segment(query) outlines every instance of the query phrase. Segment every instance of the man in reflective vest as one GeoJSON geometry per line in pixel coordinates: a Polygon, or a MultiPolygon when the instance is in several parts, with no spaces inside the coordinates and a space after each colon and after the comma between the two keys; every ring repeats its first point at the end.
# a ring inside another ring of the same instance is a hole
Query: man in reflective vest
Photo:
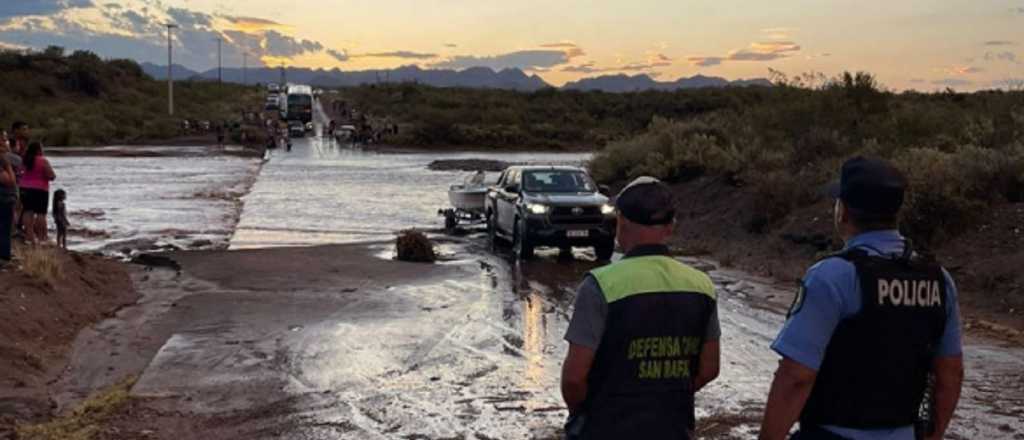
{"type": "Polygon", "coordinates": [[[675,221],[671,189],[650,177],[638,179],[625,188],[617,197],[618,224],[617,239],[625,255],[620,262],[591,271],[578,289],[574,312],[565,337],[570,346],[562,370],[562,393],[571,415],[565,431],[570,439],[691,439],[694,431],[694,394],[717,377],[719,370],[719,326],[714,286],[707,275],[672,258],[664,242],[672,235],[675,221]]]}
{"type": "Polygon", "coordinates": [[[960,322],[955,285],[950,275],[931,258],[917,254],[896,229],[907,183],[900,171],[884,161],[856,157],[843,165],[840,182],[831,189],[836,199],[835,222],[838,233],[847,242],[844,250],[815,264],[807,273],[786,322],[772,348],[783,357],[772,384],[760,438],[764,440],[783,440],[798,419],[801,427],[792,439],[910,440],[916,438],[942,439],[959,398],[963,374],[960,322]],[[934,383],[933,393],[927,393],[929,381],[934,383]]]}

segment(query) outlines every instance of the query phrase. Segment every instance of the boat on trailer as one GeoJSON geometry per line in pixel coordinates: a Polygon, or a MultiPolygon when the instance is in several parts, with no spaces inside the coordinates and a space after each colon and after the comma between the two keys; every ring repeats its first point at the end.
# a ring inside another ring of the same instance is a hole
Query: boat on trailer
{"type": "Polygon", "coordinates": [[[449,188],[448,196],[451,207],[439,211],[440,215],[444,216],[446,230],[453,230],[461,224],[468,225],[474,225],[483,223],[485,219],[485,201],[489,188],[484,182],[486,176],[483,172],[479,172],[465,179],[464,183],[453,185],[449,188]]]}

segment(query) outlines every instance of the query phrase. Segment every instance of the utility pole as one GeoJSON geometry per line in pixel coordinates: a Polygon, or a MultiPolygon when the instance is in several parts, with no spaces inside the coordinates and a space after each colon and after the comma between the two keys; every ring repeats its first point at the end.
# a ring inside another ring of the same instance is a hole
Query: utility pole
{"type": "Polygon", "coordinates": [[[218,52],[218,82],[221,83],[223,82],[222,71],[222,38],[217,36],[218,52]]]}
{"type": "Polygon", "coordinates": [[[172,23],[168,23],[165,25],[167,28],[168,50],[168,73],[167,77],[168,83],[168,105],[169,115],[174,116],[173,86],[173,69],[172,46],[172,29],[179,27],[172,23]]]}

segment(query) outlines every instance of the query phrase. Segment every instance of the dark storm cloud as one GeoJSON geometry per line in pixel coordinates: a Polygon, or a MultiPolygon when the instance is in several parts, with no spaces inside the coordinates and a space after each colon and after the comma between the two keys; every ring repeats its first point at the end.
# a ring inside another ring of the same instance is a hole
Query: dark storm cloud
{"type": "Polygon", "coordinates": [[[71,8],[89,7],[93,5],[91,0],[0,0],[0,19],[10,18],[14,17],[36,15],[50,15],[71,8]]]}
{"type": "Polygon", "coordinates": [[[579,73],[590,74],[603,72],[607,71],[605,69],[597,68],[594,63],[587,63],[579,65],[562,67],[561,72],[579,73]]]}
{"type": "Polygon", "coordinates": [[[686,59],[695,66],[704,67],[708,67],[720,65],[726,59],[722,57],[690,57],[686,59]]]}
{"type": "Polygon", "coordinates": [[[225,15],[223,18],[233,23],[246,26],[257,27],[271,27],[284,26],[280,23],[272,20],[254,17],[242,16],[235,16],[225,15]]]}
{"type": "Polygon", "coordinates": [[[655,54],[646,62],[635,62],[617,66],[603,67],[598,67],[592,62],[585,63],[576,65],[566,66],[559,70],[563,72],[588,74],[618,72],[644,72],[651,76],[656,76],[660,73],[652,71],[653,69],[670,66],[672,59],[662,54],[655,54]]]}
{"type": "Polygon", "coordinates": [[[173,22],[184,28],[200,28],[198,27],[209,28],[212,24],[213,16],[201,12],[197,12],[181,8],[171,7],[167,12],[173,22]]]}
{"type": "Polygon", "coordinates": [[[571,58],[564,50],[524,50],[492,56],[475,56],[467,55],[457,56],[447,60],[431,64],[432,68],[453,69],[459,70],[474,67],[486,67],[496,70],[515,68],[526,70],[549,68],[568,63],[571,58]]]}
{"type": "Polygon", "coordinates": [[[335,59],[340,62],[344,62],[348,61],[350,57],[345,51],[341,51],[333,49],[327,49],[326,52],[327,54],[335,59]]]}
{"type": "Polygon", "coordinates": [[[974,84],[973,81],[968,80],[959,78],[944,78],[946,79],[935,80],[931,81],[931,84],[940,86],[953,87],[964,87],[969,86],[974,84]]]}
{"type": "MultiPolygon", "coordinates": [[[[53,45],[63,46],[70,50],[87,49],[105,57],[130,58],[143,62],[166,63],[166,28],[164,24],[168,16],[180,28],[173,30],[175,62],[200,70],[216,66],[218,39],[222,42],[222,58],[225,65],[241,64],[244,53],[255,63],[263,56],[287,58],[313,53],[324,53],[340,60],[338,51],[328,53],[320,42],[296,38],[273,30],[263,30],[260,26],[277,26],[277,22],[251,17],[223,17],[183,8],[174,7],[165,9],[159,1],[148,1],[137,7],[130,7],[124,4],[108,3],[95,8],[105,19],[108,26],[131,34],[127,35],[100,30],[87,23],[71,19],[63,10],[76,5],[90,5],[92,1],[65,0],[61,1],[19,3],[18,13],[52,11],[49,15],[22,17],[9,23],[0,33],[0,43],[38,47],[53,45]],[[215,25],[225,20],[238,24],[245,24],[249,32],[237,30],[216,30],[215,25]],[[41,8],[38,3],[57,4],[63,8],[41,8]],[[36,4],[34,9],[28,10],[27,4],[36,4]]],[[[1,0],[0,10],[13,11],[7,0],[1,0]]]]}
{"type": "Polygon", "coordinates": [[[1015,53],[1008,51],[1003,51],[999,52],[987,52],[984,56],[985,61],[993,62],[1000,61],[1012,63],[1016,64],[1018,61],[1017,55],[1015,53]]]}
{"type": "Polygon", "coordinates": [[[351,58],[390,58],[413,59],[421,60],[437,58],[439,54],[431,53],[421,53],[410,51],[398,50],[400,51],[379,52],[359,54],[350,55],[351,58]]]}
{"type": "Polygon", "coordinates": [[[708,57],[704,56],[692,56],[687,59],[691,64],[701,67],[707,67],[719,65],[726,61],[767,62],[787,58],[800,51],[803,47],[792,41],[770,41],[753,43],[749,47],[732,51],[723,57],[715,56],[708,57]]]}
{"type": "Polygon", "coordinates": [[[277,57],[292,57],[305,54],[311,52],[319,52],[325,48],[318,42],[290,37],[279,32],[271,30],[264,33],[266,54],[277,57]]]}

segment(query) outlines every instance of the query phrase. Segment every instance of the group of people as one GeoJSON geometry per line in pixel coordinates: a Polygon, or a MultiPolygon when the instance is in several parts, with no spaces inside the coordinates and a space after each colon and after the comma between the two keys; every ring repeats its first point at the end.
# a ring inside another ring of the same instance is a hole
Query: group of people
{"type": "MultiPolygon", "coordinates": [[[[20,236],[30,245],[49,242],[47,218],[50,204],[50,184],[57,176],[45,155],[42,142],[30,140],[30,127],[25,122],[16,122],[12,125],[10,134],[6,131],[0,132],[0,266],[6,265],[13,258],[12,243],[15,237],[20,236]]],[[[58,245],[66,248],[66,232],[68,225],[65,204],[66,194],[62,189],[54,193],[52,210],[58,234],[57,239],[58,245]]]]}
{"type": "MultiPolygon", "coordinates": [[[[883,440],[942,439],[960,398],[963,370],[960,318],[955,284],[947,271],[897,231],[907,181],[901,172],[883,160],[856,158],[844,163],[839,181],[828,189],[834,200],[834,224],[846,247],[808,269],[786,321],[771,348],[782,357],[770,386],[760,433],[761,440],[883,440]],[[798,422],[799,431],[789,434],[798,422]]],[[[575,307],[565,338],[570,346],[563,365],[561,387],[570,416],[565,428],[567,439],[694,439],[696,395],[720,373],[721,334],[716,293],[709,276],[672,258],[666,243],[676,226],[672,191],[654,178],[640,178],[625,188],[617,197],[618,240],[626,256],[619,262],[591,271],[578,289],[575,307]]]]}

